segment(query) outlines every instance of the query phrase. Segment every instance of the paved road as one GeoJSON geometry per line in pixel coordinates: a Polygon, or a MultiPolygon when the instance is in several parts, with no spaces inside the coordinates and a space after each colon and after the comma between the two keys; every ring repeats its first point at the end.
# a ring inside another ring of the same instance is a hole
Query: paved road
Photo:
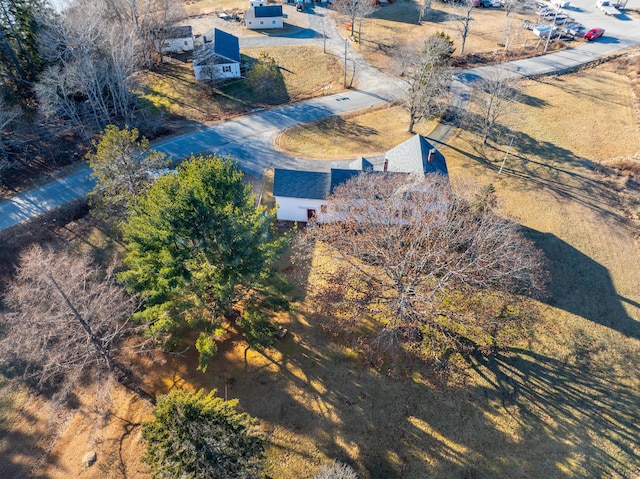
{"type": "MultiPolygon", "coordinates": [[[[232,121],[225,122],[194,132],[155,143],[153,147],[170,155],[176,159],[203,152],[213,153],[236,160],[244,171],[259,178],[266,167],[276,167],[320,170],[346,164],[345,160],[330,162],[288,157],[273,150],[272,138],[278,131],[299,124],[370,107],[401,97],[403,93],[400,82],[373,69],[357,52],[350,50],[348,58],[355,63],[359,89],[248,115],[232,121]]],[[[454,83],[455,101],[459,106],[464,104],[468,91],[468,83],[474,79],[491,75],[532,76],[565,71],[590,62],[599,57],[640,43],[640,22],[627,17],[620,19],[605,17],[603,13],[599,23],[607,29],[608,35],[601,40],[552,54],[459,72],[454,83]]],[[[0,201],[0,231],[8,228],[87,194],[93,187],[88,166],[81,166],[75,173],[57,181],[9,200],[0,201]]],[[[309,18],[310,27],[294,41],[323,42],[322,37],[308,33],[325,31],[327,37],[326,48],[340,56],[344,50],[344,41],[330,21],[322,25],[322,9],[317,9],[309,18]]],[[[440,142],[450,133],[454,125],[442,124],[429,137],[440,142]]],[[[592,12],[586,7],[576,7],[576,13],[590,14],[589,19],[600,12],[592,12]]],[[[278,42],[291,42],[293,39],[285,39],[278,42]]]]}

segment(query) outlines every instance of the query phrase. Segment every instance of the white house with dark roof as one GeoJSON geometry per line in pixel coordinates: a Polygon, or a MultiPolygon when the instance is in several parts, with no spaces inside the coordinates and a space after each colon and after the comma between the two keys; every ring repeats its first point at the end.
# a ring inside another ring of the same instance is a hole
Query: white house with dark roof
{"type": "Polygon", "coordinates": [[[193,55],[193,67],[196,80],[201,81],[216,81],[224,79],[241,78],[239,41],[237,36],[225,32],[216,28],[213,32],[212,41],[208,41],[196,48],[193,55]]]}
{"type": "Polygon", "coordinates": [[[264,29],[280,29],[284,27],[283,18],[283,10],[281,5],[262,5],[261,2],[255,2],[251,1],[249,10],[244,14],[245,25],[247,29],[255,30],[264,29]]]}
{"type": "Polygon", "coordinates": [[[382,157],[374,160],[362,158],[353,161],[344,169],[332,169],[328,172],[320,172],[282,169],[275,168],[273,193],[278,206],[277,219],[291,221],[307,221],[321,213],[326,202],[326,197],[330,195],[336,187],[364,171],[371,171],[397,173],[441,174],[448,177],[448,172],[444,156],[423,137],[416,135],[385,153],[382,157]]]}
{"type": "Polygon", "coordinates": [[[192,26],[173,26],[170,27],[159,29],[153,32],[155,46],[157,51],[163,53],[181,53],[191,51],[194,49],[194,40],[192,26]]]}

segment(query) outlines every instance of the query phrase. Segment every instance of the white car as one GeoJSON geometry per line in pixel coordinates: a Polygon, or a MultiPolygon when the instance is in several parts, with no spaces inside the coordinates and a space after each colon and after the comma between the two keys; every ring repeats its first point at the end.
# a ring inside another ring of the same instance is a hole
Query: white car
{"type": "Polygon", "coordinates": [[[557,29],[556,27],[549,24],[542,24],[537,26],[533,29],[532,33],[537,36],[543,38],[547,37],[549,34],[553,34],[552,35],[556,33],[557,29]]]}

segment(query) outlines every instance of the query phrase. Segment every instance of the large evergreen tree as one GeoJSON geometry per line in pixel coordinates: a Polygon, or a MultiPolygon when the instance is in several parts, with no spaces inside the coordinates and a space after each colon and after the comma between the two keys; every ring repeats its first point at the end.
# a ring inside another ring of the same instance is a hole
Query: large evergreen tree
{"type": "Polygon", "coordinates": [[[206,395],[201,391],[194,395],[182,390],[177,390],[159,398],[157,405],[153,410],[154,420],[144,425],[142,435],[148,441],[147,450],[143,460],[151,466],[152,476],[157,479],[172,478],[207,479],[249,479],[262,477],[264,454],[264,440],[257,428],[257,420],[244,413],[236,412],[237,400],[227,401],[215,396],[215,390],[206,395]]]}
{"type": "Polygon", "coordinates": [[[38,32],[40,23],[38,17],[43,15],[46,10],[42,1],[38,0],[0,0],[0,74],[10,86],[21,93],[30,92],[39,72],[44,68],[44,63],[38,47],[38,32]]]}
{"type": "Polygon", "coordinates": [[[181,165],[176,173],[159,178],[139,201],[124,228],[124,237],[128,251],[125,262],[130,269],[121,275],[132,289],[141,292],[148,299],[138,317],[151,323],[151,333],[171,338],[176,338],[176,332],[194,329],[200,333],[196,345],[201,355],[199,368],[205,371],[209,359],[216,351],[214,337],[221,323],[222,315],[231,312],[234,302],[242,292],[247,292],[265,276],[269,266],[275,259],[284,241],[268,233],[273,216],[263,208],[257,207],[249,185],[243,181],[242,174],[231,161],[212,156],[192,158],[181,165]]]}

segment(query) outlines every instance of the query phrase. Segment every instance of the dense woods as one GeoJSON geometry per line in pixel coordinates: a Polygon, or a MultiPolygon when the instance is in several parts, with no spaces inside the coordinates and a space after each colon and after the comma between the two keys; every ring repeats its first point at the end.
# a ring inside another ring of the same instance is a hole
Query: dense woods
{"type": "Polygon", "coordinates": [[[160,60],[155,51],[153,36],[156,30],[183,17],[182,3],[163,0],[144,2],[130,2],[126,0],[72,0],[62,11],[43,0],[1,0],[0,9],[0,183],[7,179],[8,172],[16,168],[33,166],[38,161],[38,169],[47,168],[42,163],[62,163],[72,161],[73,157],[67,153],[63,157],[55,145],[71,138],[85,143],[109,124],[144,128],[149,125],[148,113],[141,109],[137,94],[136,73],[151,68],[160,60]]]}

